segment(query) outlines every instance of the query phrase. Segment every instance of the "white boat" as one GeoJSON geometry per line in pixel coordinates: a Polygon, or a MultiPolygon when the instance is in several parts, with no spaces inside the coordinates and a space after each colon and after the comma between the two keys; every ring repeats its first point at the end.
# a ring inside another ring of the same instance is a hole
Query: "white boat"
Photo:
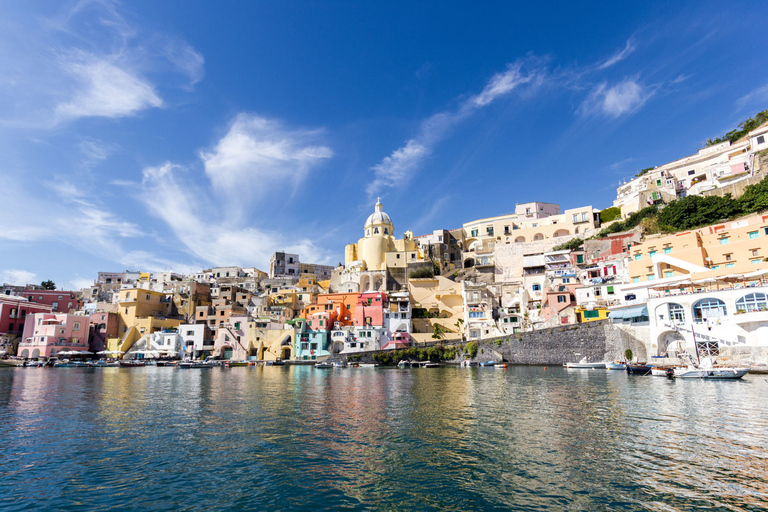
{"type": "Polygon", "coordinates": [[[214,364],[210,363],[194,361],[182,361],[175,366],[180,369],[208,368],[213,368],[214,364]]]}
{"type": "Polygon", "coordinates": [[[329,369],[334,367],[333,363],[324,361],[322,362],[317,362],[314,366],[315,368],[322,369],[329,369]]]}
{"type": "Polygon", "coordinates": [[[599,362],[591,363],[587,362],[587,358],[585,356],[579,363],[575,363],[568,362],[563,365],[567,368],[580,369],[600,369],[600,368],[604,369],[606,366],[604,362],[599,362]]]}
{"type": "Polygon", "coordinates": [[[729,367],[718,367],[714,366],[710,358],[703,358],[699,364],[691,364],[686,367],[675,368],[673,377],[680,378],[720,379],[740,379],[749,372],[749,368],[729,367]]]}
{"type": "Polygon", "coordinates": [[[380,365],[377,363],[359,363],[358,366],[361,367],[372,368],[377,367],[380,365]]]}
{"type": "Polygon", "coordinates": [[[621,370],[625,371],[626,369],[626,363],[620,362],[605,362],[605,368],[608,370],[621,370]]]}

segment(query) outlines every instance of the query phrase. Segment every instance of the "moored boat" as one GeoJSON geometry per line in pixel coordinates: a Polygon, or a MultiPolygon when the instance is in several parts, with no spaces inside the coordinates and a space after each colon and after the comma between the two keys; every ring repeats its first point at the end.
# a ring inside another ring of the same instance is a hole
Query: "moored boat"
{"type": "Polygon", "coordinates": [[[323,362],[317,362],[314,366],[315,368],[320,369],[329,369],[334,367],[333,363],[325,361],[321,361],[323,362]]]}
{"type": "Polygon", "coordinates": [[[565,368],[578,369],[603,369],[606,367],[605,362],[592,362],[594,363],[587,362],[587,358],[583,358],[582,360],[577,363],[568,362],[564,363],[565,368]]]}
{"type": "Polygon", "coordinates": [[[652,366],[644,364],[627,364],[626,369],[627,373],[635,375],[651,375],[652,366]]]}
{"type": "Polygon", "coordinates": [[[147,364],[143,361],[137,360],[122,360],[118,362],[121,367],[143,367],[147,364]]]}
{"type": "Polygon", "coordinates": [[[723,380],[735,380],[740,379],[749,372],[749,368],[743,367],[734,367],[714,366],[711,358],[703,358],[699,364],[693,363],[686,367],[674,368],[674,377],[679,378],[693,378],[723,380]]]}
{"type": "Polygon", "coordinates": [[[626,363],[615,361],[613,362],[606,362],[604,367],[608,370],[626,370],[626,363]]]}
{"type": "Polygon", "coordinates": [[[481,366],[495,366],[496,362],[492,360],[492,361],[479,362],[478,365],[481,366]]]}
{"type": "Polygon", "coordinates": [[[201,361],[182,361],[175,366],[180,369],[208,368],[213,368],[214,364],[209,363],[201,361]]]}

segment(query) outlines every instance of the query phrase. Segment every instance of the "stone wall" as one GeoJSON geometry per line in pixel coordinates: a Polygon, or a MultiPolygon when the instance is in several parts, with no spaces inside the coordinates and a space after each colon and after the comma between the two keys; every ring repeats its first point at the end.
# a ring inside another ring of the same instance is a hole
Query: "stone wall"
{"type": "Polygon", "coordinates": [[[646,359],[645,342],[637,337],[643,334],[631,329],[627,330],[605,320],[522,333],[506,338],[500,347],[495,350],[500,351],[506,361],[515,364],[562,364],[566,362],[577,362],[585,357],[590,362],[621,359],[624,352],[629,347],[640,360],[646,359]]]}

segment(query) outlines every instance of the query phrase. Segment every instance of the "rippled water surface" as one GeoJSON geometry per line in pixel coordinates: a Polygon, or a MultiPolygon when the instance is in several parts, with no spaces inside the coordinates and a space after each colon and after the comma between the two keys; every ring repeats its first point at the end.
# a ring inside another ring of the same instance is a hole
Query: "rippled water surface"
{"type": "Polygon", "coordinates": [[[148,367],[89,369],[0,369],[0,436],[4,447],[0,465],[0,510],[333,510],[372,509],[395,510],[766,510],[768,506],[768,378],[750,374],[741,381],[701,381],[627,376],[624,372],[545,367],[402,369],[274,367],[187,370],[148,367]]]}

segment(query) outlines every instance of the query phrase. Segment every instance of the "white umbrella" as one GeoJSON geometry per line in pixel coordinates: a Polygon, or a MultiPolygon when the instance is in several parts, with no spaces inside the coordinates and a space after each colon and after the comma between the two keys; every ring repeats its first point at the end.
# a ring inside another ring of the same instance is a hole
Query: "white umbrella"
{"type": "Polygon", "coordinates": [[[76,353],[81,354],[91,355],[95,353],[92,352],[87,350],[83,351],[76,351],[76,353]]]}
{"type": "Polygon", "coordinates": [[[102,351],[98,351],[97,354],[110,354],[111,352],[112,351],[103,350],[102,351]]]}
{"type": "Polygon", "coordinates": [[[768,274],[768,269],[762,269],[745,274],[744,277],[756,277],[768,274]]]}

